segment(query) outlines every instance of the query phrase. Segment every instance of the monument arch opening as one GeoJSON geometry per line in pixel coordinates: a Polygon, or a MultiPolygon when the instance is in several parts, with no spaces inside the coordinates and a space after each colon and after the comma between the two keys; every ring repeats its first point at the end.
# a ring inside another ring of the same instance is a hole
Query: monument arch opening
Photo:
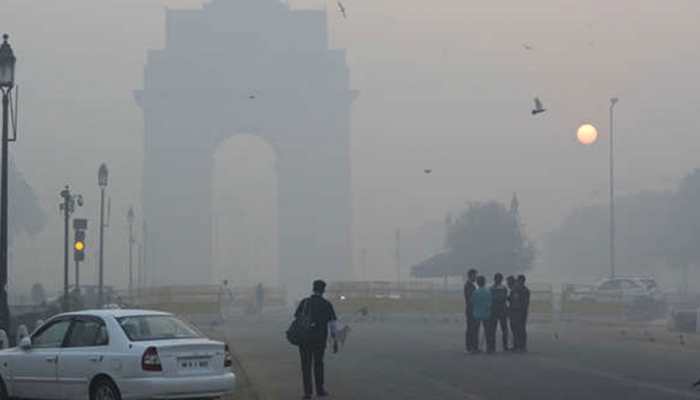
{"type": "Polygon", "coordinates": [[[213,183],[212,188],[212,260],[214,282],[226,280],[232,285],[243,286],[252,286],[258,283],[275,286],[279,284],[279,273],[277,259],[277,186],[276,155],[273,148],[258,136],[244,134],[231,137],[220,144],[214,155],[213,183]]]}

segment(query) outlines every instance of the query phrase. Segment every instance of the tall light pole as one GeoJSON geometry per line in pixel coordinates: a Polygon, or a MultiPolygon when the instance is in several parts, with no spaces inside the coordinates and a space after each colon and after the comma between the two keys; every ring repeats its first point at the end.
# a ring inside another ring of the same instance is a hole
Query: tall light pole
{"type": "Polygon", "coordinates": [[[401,231],[397,228],[395,232],[395,258],[397,278],[397,287],[400,291],[401,277],[401,231]]]}
{"type": "Polygon", "coordinates": [[[3,42],[0,46],[0,89],[2,93],[2,144],[0,198],[0,328],[10,332],[10,315],[7,292],[8,274],[8,144],[16,139],[9,139],[9,113],[10,95],[14,85],[14,73],[16,61],[13,51],[8,42],[9,37],[6,33],[3,37],[3,42]]]}
{"type": "Polygon", "coordinates": [[[135,217],[133,206],[128,209],[127,215],[127,221],[129,226],[128,241],[128,288],[130,300],[133,296],[133,246],[134,242],[133,231],[133,225],[135,217]]]}
{"type": "Polygon", "coordinates": [[[108,182],[108,170],[106,164],[102,163],[99,168],[98,173],[98,184],[100,188],[101,197],[100,204],[100,222],[99,237],[100,243],[99,248],[98,295],[98,308],[102,308],[104,304],[104,227],[105,229],[104,214],[105,210],[104,208],[105,192],[108,182]]]}
{"type": "Polygon", "coordinates": [[[609,186],[610,223],[609,231],[610,261],[610,273],[611,279],[615,277],[616,250],[615,247],[615,232],[616,228],[615,219],[614,179],[614,108],[619,99],[616,96],[610,99],[609,115],[610,117],[609,138],[610,142],[609,147],[609,186]]]}

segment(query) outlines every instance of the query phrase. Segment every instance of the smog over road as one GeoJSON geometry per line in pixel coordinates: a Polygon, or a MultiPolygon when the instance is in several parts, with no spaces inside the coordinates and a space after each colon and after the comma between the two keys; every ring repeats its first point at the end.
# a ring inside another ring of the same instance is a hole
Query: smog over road
{"type": "MultiPolygon", "coordinates": [[[[234,398],[292,399],[306,397],[416,399],[657,399],[700,398],[700,369],[694,359],[700,348],[700,177],[698,121],[700,52],[697,2],[562,0],[481,2],[469,0],[0,0],[0,85],[2,101],[0,184],[0,348],[16,344],[27,356],[47,343],[69,348],[78,323],[55,320],[56,313],[97,308],[165,310],[180,317],[163,336],[177,341],[182,331],[225,341],[236,378],[234,398]],[[53,342],[40,335],[62,328],[53,342]]],[[[123,319],[140,315],[95,311],[80,318],[101,320],[105,327],[94,334],[125,335],[125,342],[137,342],[123,319]]],[[[103,399],[94,386],[128,398],[127,384],[97,367],[86,375],[110,377],[110,384],[86,386],[80,396],[103,399]]],[[[20,366],[0,372],[0,396],[24,396],[20,366]]],[[[171,349],[144,346],[144,371],[155,368],[171,349]]],[[[187,360],[180,368],[209,368],[211,360],[187,360]]],[[[56,357],[57,386],[65,384],[62,360],[56,357]]],[[[153,340],[141,323],[138,334],[153,340]]],[[[224,353],[215,345],[199,350],[224,353]]],[[[209,396],[232,395],[223,389],[209,396]]]]}

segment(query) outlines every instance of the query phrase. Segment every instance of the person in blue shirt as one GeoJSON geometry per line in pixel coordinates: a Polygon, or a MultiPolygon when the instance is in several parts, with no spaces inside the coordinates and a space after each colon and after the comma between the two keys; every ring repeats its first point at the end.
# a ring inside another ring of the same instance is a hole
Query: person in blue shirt
{"type": "MultiPolygon", "coordinates": [[[[471,301],[473,317],[476,322],[476,333],[477,344],[472,353],[479,353],[478,343],[479,333],[483,326],[486,336],[490,330],[490,326],[492,299],[491,291],[486,286],[486,280],[484,276],[478,276],[476,280],[477,288],[471,295],[471,301]]],[[[487,352],[493,353],[495,349],[488,345],[487,352]]]]}

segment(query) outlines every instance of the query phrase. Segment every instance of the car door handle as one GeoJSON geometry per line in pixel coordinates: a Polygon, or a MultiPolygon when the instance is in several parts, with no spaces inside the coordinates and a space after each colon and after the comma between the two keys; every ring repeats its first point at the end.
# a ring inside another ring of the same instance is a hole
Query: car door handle
{"type": "Polygon", "coordinates": [[[56,356],[50,356],[45,358],[45,361],[50,363],[54,363],[56,362],[58,357],[56,356]]]}
{"type": "Polygon", "coordinates": [[[103,358],[103,356],[91,356],[87,358],[89,359],[88,360],[92,362],[101,362],[103,358]]]}

